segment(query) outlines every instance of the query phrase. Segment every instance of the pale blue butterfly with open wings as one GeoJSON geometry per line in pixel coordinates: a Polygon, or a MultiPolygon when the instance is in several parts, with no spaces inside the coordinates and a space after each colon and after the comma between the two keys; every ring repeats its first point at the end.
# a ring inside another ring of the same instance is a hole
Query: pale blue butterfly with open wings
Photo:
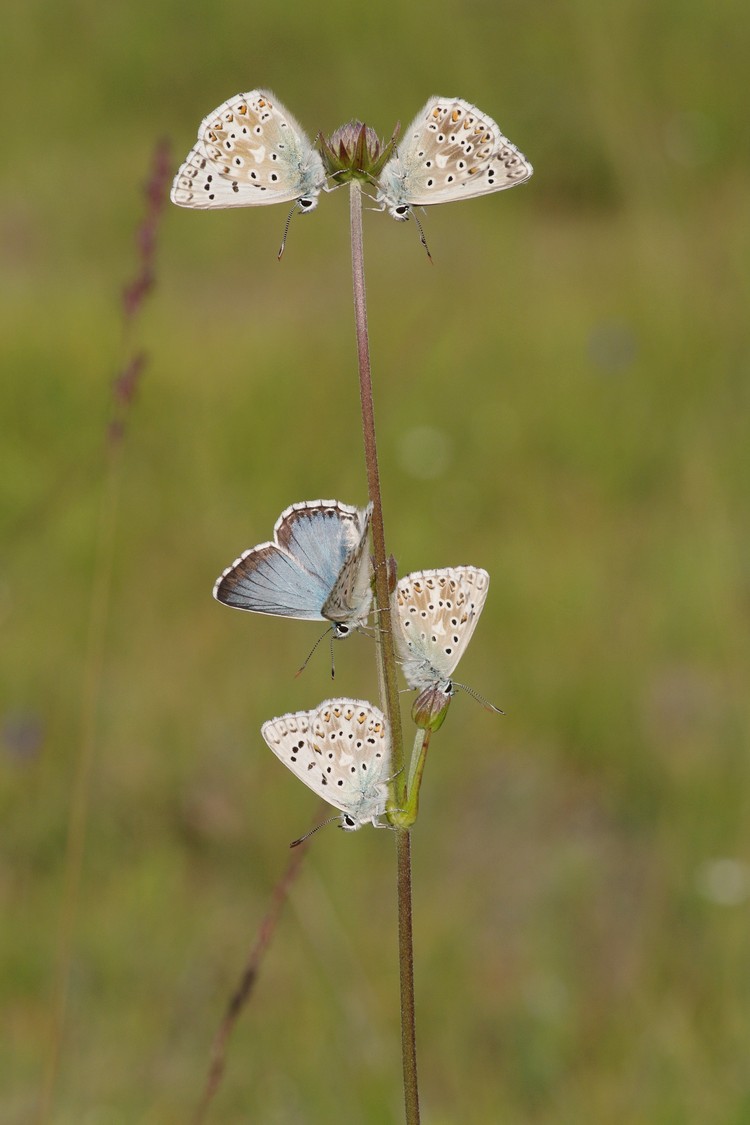
{"type": "Polygon", "coordinates": [[[327,620],[332,623],[335,637],[342,638],[366,623],[371,607],[371,564],[366,545],[373,504],[361,509],[333,500],[315,500],[295,504],[285,510],[274,525],[274,542],[265,542],[244,552],[216,581],[213,592],[216,599],[232,607],[259,613],[309,620],[327,620]]]}
{"type": "Polygon", "coordinates": [[[367,701],[339,698],[325,701],[313,710],[286,714],[262,724],[262,735],[271,750],[303,783],[341,812],[340,827],[352,832],[369,823],[380,827],[379,818],[386,810],[391,750],[386,721],[381,711],[367,701]]]}
{"type": "Polygon", "coordinates": [[[198,141],[178,171],[171,192],[172,201],[181,206],[200,209],[266,205],[295,201],[295,208],[302,213],[310,212],[317,206],[318,196],[327,181],[322,159],[294,117],[267,90],[255,90],[232,97],[202,120],[198,133],[198,141]]]}
{"type": "Polygon", "coordinates": [[[530,162],[502,133],[491,117],[461,98],[432,97],[404,132],[395,155],[388,160],[378,178],[376,200],[395,220],[404,221],[410,217],[413,207],[453,202],[509,188],[527,181],[534,171],[530,162]]]}

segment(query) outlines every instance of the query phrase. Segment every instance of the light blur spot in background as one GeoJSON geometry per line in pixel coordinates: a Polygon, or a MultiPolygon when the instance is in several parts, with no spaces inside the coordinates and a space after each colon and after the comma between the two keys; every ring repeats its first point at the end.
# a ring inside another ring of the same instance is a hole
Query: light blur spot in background
{"type": "Polygon", "coordinates": [[[718,905],[727,906],[739,905],[746,901],[750,893],[750,868],[747,863],[735,858],[724,857],[705,861],[699,867],[696,874],[696,883],[699,893],[708,900],[718,905]]]}
{"type": "Polygon", "coordinates": [[[450,440],[445,432],[433,426],[422,425],[410,428],[402,434],[398,447],[398,455],[401,466],[406,473],[415,478],[423,480],[435,480],[444,475],[452,462],[453,452],[450,440]]]}

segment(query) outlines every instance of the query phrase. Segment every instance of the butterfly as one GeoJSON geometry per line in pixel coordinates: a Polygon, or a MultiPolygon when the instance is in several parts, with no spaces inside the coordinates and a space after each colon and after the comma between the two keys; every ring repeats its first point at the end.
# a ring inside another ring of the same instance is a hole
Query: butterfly
{"type": "Polygon", "coordinates": [[[307,786],[341,812],[340,827],[353,832],[368,823],[381,827],[378,819],[386,810],[390,761],[390,742],[383,713],[367,701],[337,698],[325,701],[314,710],[289,713],[264,723],[261,732],[270,749],[307,786]]]}
{"type": "Polygon", "coordinates": [[[267,90],[254,90],[229,99],[203,120],[198,131],[198,141],[176,174],[171,192],[172,202],[181,206],[200,209],[242,206],[258,206],[295,201],[295,208],[305,214],[317,206],[318,196],[327,181],[322,159],[294,118],[267,90]]]}
{"type": "Polygon", "coordinates": [[[409,218],[413,207],[451,202],[509,188],[528,180],[533,172],[532,166],[521,152],[505,137],[492,119],[463,99],[434,97],[429,100],[404,133],[396,154],[387,161],[378,178],[376,200],[395,220],[404,221],[409,218]]]}
{"type": "Polygon", "coordinates": [[[445,696],[451,696],[455,690],[452,675],[472,636],[485,602],[489,585],[489,575],[484,569],[472,567],[457,567],[415,572],[407,575],[399,580],[392,596],[393,612],[396,621],[395,640],[403,671],[409,687],[420,690],[433,689],[445,696]]]}
{"type": "Polygon", "coordinates": [[[263,543],[244,552],[217,580],[212,593],[216,599],[232,607],[260,613],[310,620],[332,621],[335,638],[343,638],[367,621],[372,600],[370,559],[366,549],[372,504],[361,510],[333,499],[295,503],[281,514],[274,527],[274,541],[263,543]]]}

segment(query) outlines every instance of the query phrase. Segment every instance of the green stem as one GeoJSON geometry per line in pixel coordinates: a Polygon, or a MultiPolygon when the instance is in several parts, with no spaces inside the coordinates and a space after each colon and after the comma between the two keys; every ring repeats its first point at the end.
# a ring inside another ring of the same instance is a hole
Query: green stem
{"type": "Polygon", "coordinates": [[[416,781],[416,795],[418,796],[429,740],[430,731],[419,728],[417,732],[411,757],[408,781],[408,800],[413,801],[415,793],[415,779],[416,781]]]}
{"type": "Polygon", "coordinates": [[[389,817],[392,823],[402,829],[409,829],[417,819],[418,813],[420,788],[431,734],[430,730],[418,729],[410,761],[407,796],[405,801],[398,807],[389,807],[389,817]]]}
{"type": "MultiPolygon", "coordinates": [[[[350,211],[354,301],[364,446],[369,496],[373,504],[372,522],[376,605],[380,632],[379,657],[384,696],[383,703],[391,735],[393,783],[396,805],[406,801],[406,785],[395,651],[390,612],[390,599],[376,439],[367,320],[363,243],[361,187],[357,179],[350,182],[350,211]]],[[[401,999],[402,1054],[406,1124],[419,1124],[414,992],[410,837],[407,829],[397,827],[395,831],[397,856],[398,937],[401,999]]]]}

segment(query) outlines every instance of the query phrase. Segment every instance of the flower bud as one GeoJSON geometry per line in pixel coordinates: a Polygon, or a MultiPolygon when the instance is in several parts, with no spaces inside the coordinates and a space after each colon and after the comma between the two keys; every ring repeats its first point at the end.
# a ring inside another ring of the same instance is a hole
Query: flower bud
{"type": "Polygon", "coordinates": [[[415,701],[412,708],[412,719],[418,728],[433,732],[438,730],[442,724],[447,714],[453,692],[452,684],[448,683],[446,691],[441,685],[434,684],[422,691],[415,701]]]}
{"type": "Polygon", "coordinates": [[[398,133],[398,126],[389,142],[384,144],[371,127],[357,121],[349,123],[339,128],[328,138],[319,133],[318,143],[327,173],[340,184],[354,178],[370,181],[376,180],[385,164],[392,154],[398,133]]]}

